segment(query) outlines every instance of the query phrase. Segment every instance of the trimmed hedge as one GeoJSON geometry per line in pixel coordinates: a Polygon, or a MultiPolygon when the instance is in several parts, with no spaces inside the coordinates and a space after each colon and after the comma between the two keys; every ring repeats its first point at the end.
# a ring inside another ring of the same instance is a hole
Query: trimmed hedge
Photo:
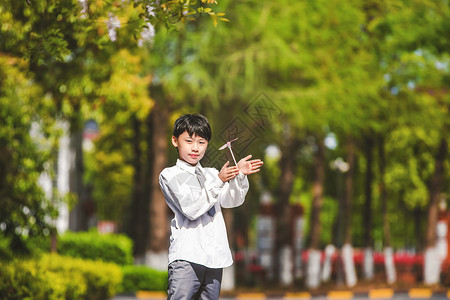
{"type": "Polygon", "coordinates": [[[81,299],[98,300],[109,299],[116,294],[122,280],[122,272],[120,267],[114,264],[97,261],[89,261],[68,257],[64,257],[54,254],[47,254],[38,259],[33,259],[21,261],[15,261],[7,263],[0,263],[0,299],[75,299],[81,299]]]}
{"type": "Polygon", "coordinates": [[[124,266],[122,270],[123,271],[122,292],[133,293],[140,290],[153,291],[167,291],[167,285],[168,275],[167,271],[159,271],[149,268],[145,266],[124,266]]]}
{"type": "Polygon", "coordinates": [[[119,234],[100,234],[95,231],[91,231],[87,232],[79,232],[75,233],[71,232],[67,232],[59,237],[57,249],[58,253],[62,255],[86,259],[97,260],[101,260],[105,262],[111,262],[120,265],[129,265],[133,263],[132,240],[125,235],[119,234]]]}

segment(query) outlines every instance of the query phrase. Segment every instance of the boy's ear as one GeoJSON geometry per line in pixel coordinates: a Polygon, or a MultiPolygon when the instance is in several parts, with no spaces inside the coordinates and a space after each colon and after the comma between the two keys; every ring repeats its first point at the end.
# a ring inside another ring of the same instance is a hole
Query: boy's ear
{"type": "Polygon", "coordinates": [[[178,146],[178,142],[176,137],[174,136],[172,136],[172,142],[173,146],[177,148],[178,146]]]}

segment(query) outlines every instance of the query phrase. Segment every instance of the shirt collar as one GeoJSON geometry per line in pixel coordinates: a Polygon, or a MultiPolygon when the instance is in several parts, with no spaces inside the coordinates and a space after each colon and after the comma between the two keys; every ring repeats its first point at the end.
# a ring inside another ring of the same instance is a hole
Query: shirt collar
{"type": "Polygon", "coordinates": [[[196,166],[193,166],[182,160],[178,159],[177,160],[176,166],[177,166],[183,170],[188,172],[189,173],[193,175],[195,175],[195,170],[197,167],[203,172],[204,172],[204,168],[201,165],[199,161],[196,166]]]}

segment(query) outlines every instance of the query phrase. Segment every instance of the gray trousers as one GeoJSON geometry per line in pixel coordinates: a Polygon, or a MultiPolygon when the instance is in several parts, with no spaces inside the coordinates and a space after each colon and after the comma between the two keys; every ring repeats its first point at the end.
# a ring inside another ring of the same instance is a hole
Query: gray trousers
{"type": "Polygon", "coordinates": [[[196,299],[215,300],[219,299],[223,268],[215,269],[210,268],[200,265],[182,260],[178,260],[169,264],[168,269],[168,300],[187,300],[196,299]]]}

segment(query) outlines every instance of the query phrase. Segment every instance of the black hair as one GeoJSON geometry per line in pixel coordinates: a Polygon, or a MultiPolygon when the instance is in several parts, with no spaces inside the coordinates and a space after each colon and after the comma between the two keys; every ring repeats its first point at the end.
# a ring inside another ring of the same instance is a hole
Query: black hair
{"type": "Polygon", "coordinates": [[[183,132],[187,131],[191,137],[195,134],[205,139],[209,142],[211,139],[211,135],[212,135],[210,126],[207,118],[202,115],[198,114],[184,114],[177,119],[174,124],[173,133],[173,137],[174,135],[177,139],[183,132]]]}

